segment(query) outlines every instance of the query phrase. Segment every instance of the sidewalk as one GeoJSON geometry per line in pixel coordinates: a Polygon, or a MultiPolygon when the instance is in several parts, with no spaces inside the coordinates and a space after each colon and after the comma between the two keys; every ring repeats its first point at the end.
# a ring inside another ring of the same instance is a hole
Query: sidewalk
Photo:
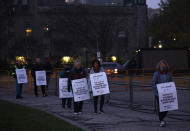
{"type": "MultiPolygon", "coordinates": [[[[104,110],[106,114],[94,114],[93,111],[93,105],[92,100],[90,101],[85,101],[84,104],[83,110],[83,114],[79,115],[74,115],[72,110],[67,109],[63,109],[61,106],[61,101],[58,97],[58,96],[51,95],[47,97],[42,97],[40,96],[37,98],[30,94],[24,94],[24,99],[15,99],[15,94],[12,92],[0,92],[0,99],[5,100],[11,101],[11,102],[31,107],[45,111],[56,116],[77,126],[80,127],[86,131],[189,131],[190,129],[190,122],[172,119],[168,118],[166,119],[167,123],[167,127],[163,128],[159,127],[159,123],[158,119],[155,114],[150,114],[133,111],[129,109],[115,106],[112,105],[114,104],[105,104],[104,110]]],[[[111,103],[120,104],[125,106],[124,104],[119,101],[111,101],[111,103]]]]}

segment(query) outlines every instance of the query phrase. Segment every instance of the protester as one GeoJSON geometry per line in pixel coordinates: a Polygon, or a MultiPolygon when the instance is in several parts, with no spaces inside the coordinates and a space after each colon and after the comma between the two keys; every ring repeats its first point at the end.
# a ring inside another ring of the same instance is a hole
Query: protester
{"type": "Polygon", "coordinates": [[[46,88],[46,95],[49,95],[47,94],[48,90],[48,87],[51,76],[53,72],[53,68],[51,64],[51,62],[48,58],[44,67],[46,71],[46,79],[47,83],[46,88]]]}
{"type": "MultiPolygon", "coordinates": [[[[69,92],[73,91],[71,89],[71,67],[68,65],[66,65],[64,71],[60,73],[60,78],[68,78],[68,92],[69,92]]],[[[71,108],[71,106],[72,98],[62,98],[62,107],[65,108],[65,105],[67,101],[67,107],[70,108],[71,108]]]]}
{"type": "MultiPolygon", "coordinates": [[[[74,66],[72,70],[71,80],[79,79],[84,78],[86,77],[86,73],[84,68],[82,68],[81,63],[81,61],[80,60],[76,60],[74,64],[74,66]]],[[[83,101],[79,101],[81,102],[74,102],[74,113],[75,115],[80,114],[82,113],[83,103],[83,101]]]]}
{"type": "MultiPolygon", "coordinates": [[[[100,61],[96,59],[92,62],[92,67],[90,71],[90,74],[99,73],[100,72],[104,72],[103,66],[102,68],[100,62],[100,61]]],[[[99,96],[101,97],[100,104],[100,111],[99,109],[100,113],[104,113],[103,107],[104,103],[105,96],[103,95],[99,96]]],[[[98,96],[94,96],[94,113],[99,113],[97,112],[98,104],[98,96]]]]}
{"type": "MultiPolygon", "coordinates": [[[[45,69],[42,63],[41,62],[40,58],[36,58],[36,61],[31,70],[31,73],[34,79],[34,81],[35,89],[34,87],[35,96],[38,97],[38,86],[36,84],[36,76],[35,72],[38,71],[40,71],[45,70],[45,69]]],[[[45,85],[42,85],[41,88],[43,98],[44,97],[46,96],[45,91],[45,85]]]]}
{"type": "Polygon", "coordinates": [[[19,84],[17,78],[16,73],[16,69],[22,69],[26,67],[23,65],[21,60],[17,60],[17,62],[13,68],[12,69],[11,74],[13,77],[14,79],[15,77],[16,83],[16,99],[22,99],[23,98],[22,93],[22,88],[23,84],[19,84]]]}
{"type": "Polygon", "coordinates": [[[157,113],[157,114],[159,117],[160,122],[160,126],[162,127],[166,126],[166,122],[164,120],[165,116],[166,118],[167,112],[168,111],[163,112],[160,112],[159,103],[159,99],[157,87],[157,84],[163,83],[170,82],[172,81],[172,77],[170,72],[169,71],[169,66],[167,62],[168,61],[162,60],[157,64],[156,69],[157,71],[154,73],[152,83],[152,87],[154,91],[155,99],[155,106],[157,113]]]}

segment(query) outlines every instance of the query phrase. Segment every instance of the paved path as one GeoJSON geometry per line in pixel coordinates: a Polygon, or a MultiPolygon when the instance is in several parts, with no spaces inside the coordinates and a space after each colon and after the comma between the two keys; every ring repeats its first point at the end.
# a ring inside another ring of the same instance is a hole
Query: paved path
{"type": "Polygon", "coordinates": [[[45,111],[58,117],[69,122],[82,128],[86,131],[189,131],[190,129],[190,122],[186,121],[179,120],[167,118],[167,123],[168,121],[167,127],[163,128],[159,127],[159,123],[157,118],[155,114],[145,113],[133,111],[128,108],[127,107],[126,103],[122,103],[121,101],[117,101],[111,100],[111,104],[105,104],[104,110],[106,114],[94,114],[93,111],[93,106],[92,101],[85,101],[83,109],[84,109],[83,114],[79,115],[74,115],[72,110],[67,109],[63,109],[61,106],[61,101],[57,96],[51,95],[47,97],[41,97],[35,98],[33,95],[29,94],[24,94],[24,99],[22,99],[16,100],[13,92],[0,92],[0,99],[11,101],[11,102],[31,107],[45,111]]]}

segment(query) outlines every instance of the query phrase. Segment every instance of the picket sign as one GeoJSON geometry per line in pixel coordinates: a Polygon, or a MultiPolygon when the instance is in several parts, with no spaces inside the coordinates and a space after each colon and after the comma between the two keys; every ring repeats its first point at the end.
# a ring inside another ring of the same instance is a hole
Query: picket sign
{"type": "Polygon", "coordinates": [[[73,94],[71,90],[69,93],[68,88],[68,78],[59,78],[59,98],[72,98],[73,96],[73,94]]]}
{"type": "Polygon", "coordinates": [[[84,78],[80,79],[72,80],[72,86],[74,98],[74,101],[77,102],[86,100],[90,99],[90,96],[88,87],[87,80],[86,78],[84,78]]]}
{"type": "Polygon", "coordinates": [[[157,88],[159,96],[159,102],[160,112],[168,111],[177,110],[178,108],[178,99],[177,94],[176,87],[174,82],[167,82],[169,83],[165,83],[157,84],[157,88]]]}
{"type": "Polygon", "coordinates": [[[36,81],[36,85],[38,86],[47,85],[46,76],[46,71],[35,71],[36,81]]]}
{"type": "Polygon", "coordinates": [[[26,75],[26,71],[23,67],[23,69],[16,69],[16,72],[17,80],[19,84],[28,83],[27,74],[26,75]]]}
{"type": "Polygon", "coordinates": [[[108,82],[107,77],[105,72],[102,72],[98,73],[90,74],[90,80],[92,88],[93,96],[97,96],[107,94],[111,93],[110,92],[108,82]]]}

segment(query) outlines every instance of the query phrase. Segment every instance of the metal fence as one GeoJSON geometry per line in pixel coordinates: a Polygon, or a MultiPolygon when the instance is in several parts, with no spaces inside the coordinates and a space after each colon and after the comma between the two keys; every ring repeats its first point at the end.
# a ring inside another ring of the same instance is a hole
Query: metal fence
{"type": "MultiPolygon", "coordinates": [[[[133,110],[145,113],[151,113],[151,114],[155,113],[154,100],[154,94],[152,88],[152,79],[154,71],[155,70],[128,70],[126,74],[127,75],[123,75],[111,76],[109,77],[111,93],[111,99],[114,103],[112,103],[113,106],[117,106],[123,108],[129,108],[133,110]],[[114,101],[118,101],[119,101],[119,105],[118,102],[115,103],[114,101]]],[[[175,82],[177,90],[179,106],[179,110],[177,111],[173,111],[169,113],[169,117],[176,119],[187,121],[190,121],[190,73],[187,72],[183,73],[174,73],[172,72],[173,77],[173,81],[175,82]]]]}

